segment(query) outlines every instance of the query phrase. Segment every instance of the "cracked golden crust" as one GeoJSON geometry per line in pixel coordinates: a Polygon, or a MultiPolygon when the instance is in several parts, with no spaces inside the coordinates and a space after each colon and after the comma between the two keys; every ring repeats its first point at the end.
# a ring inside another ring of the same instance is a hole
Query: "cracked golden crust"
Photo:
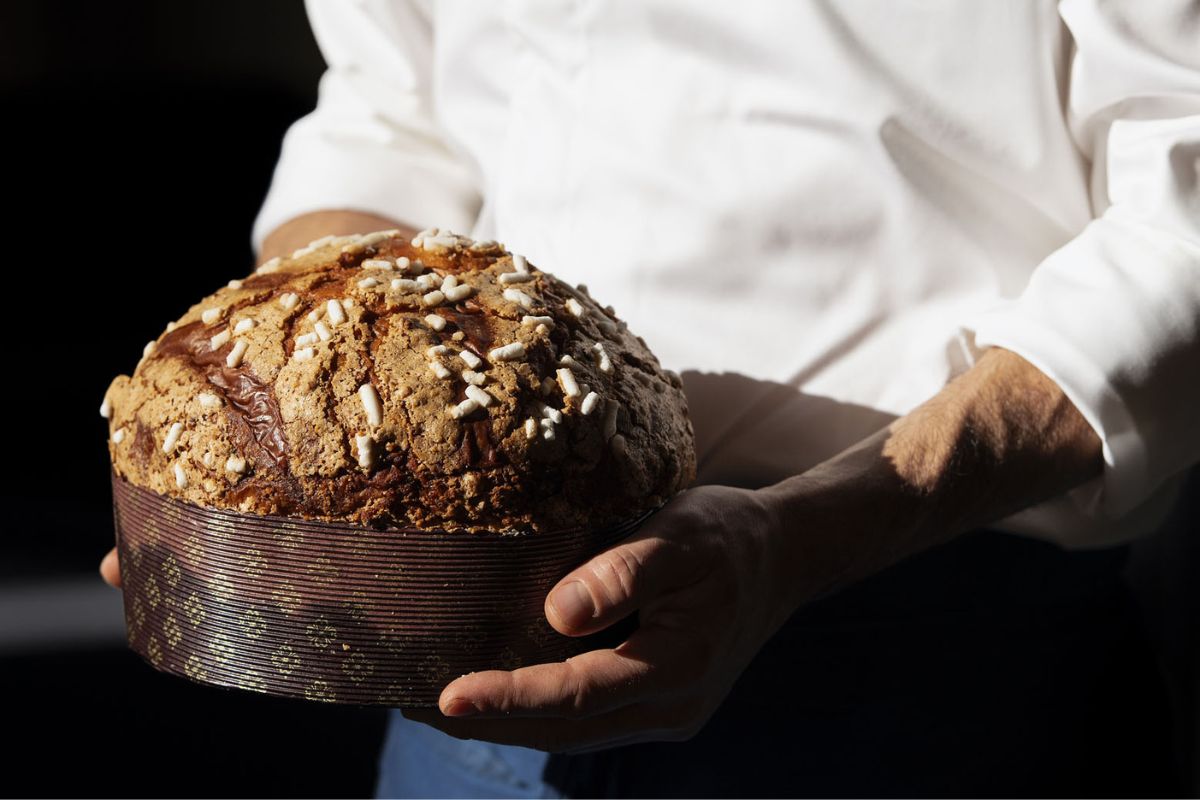
{"type": "Polygon", "coordinates": [[[514,271],[513,257],[498,246],[477,245],[442,234],[423,249],[393,234],[325,240],[204,299],[165,331],[132,375],[116,378],[110,388],[110,452],[115,472],[136,485],[202,505],[260,514],[278,514],[386,526],[506,531],[605,525],[659,505],[694,479],[693,431],[678,376],[663,370],[642,341],[586,294],[531,266],[528,281],[503,285],[498,275],[514,271]],[[361,266],[363,260],[420,260],[439,286],[449,274],[470,288],[469,297],[431,307],[402,281],[417,280],[413,273],[361,266]],[[465,397],[463,349],[476,354],[491,403],[456,420],[448,411],[465,397]],[[583,393],[567,400],[562,384],[549,385],[564,356],[583,393]],[[382,400],[382,420],[372,425],[358,391],[369,382],[382,400]],[[519,341],[526,356],[510,362],[490,357],[491,349],[519,341]],[[369,468],[361,467],[356,437],[370,436],[369,468]],[[163,443],[173,423],[182,423],[178,442],[166,453],[163,443]],[[346,320],[336,325],[328,310],[331,299],[343,304],[346,320]],[[561,414],[561,423],[544,422],[543,403],[561,414]],[[240,365],[228,360],[238,341],[246,344],[240,365]],[[437,359],[452,375],[439,379],[429,365],[437,359]],[[582,400],[590,390],[601,398],[582,414],[582,400]],[[440,332],[425,320],[432,312],[446,320],[440,332]],[[526,315],[551,317],[550,325],[522,320],[526,315]],[[598,342],[612,367],[602,371],[598,342]],[[439,344],[448,351],[429,354],[439,344]]]}

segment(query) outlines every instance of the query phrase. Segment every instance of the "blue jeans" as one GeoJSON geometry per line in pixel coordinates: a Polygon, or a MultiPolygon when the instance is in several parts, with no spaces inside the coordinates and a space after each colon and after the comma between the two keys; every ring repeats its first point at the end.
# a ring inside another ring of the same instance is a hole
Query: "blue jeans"
{"type": "Polygon", "coordinates": [[[1068,554],[1048,544],[982,531],[910,559],[847,590],[801,609],[759,653],[704,729],[689,742],[640,744],[574,757],[450,738],[392,712],[379,764],[378,797],[746,796],[897,796],[1168,795],[1178,790],[1169,783],[1168,702],[1120,578],[1126,549],[1068,554]]]}
{"type": "Polygon", "coordinates": [[[406,719],[397,709],[391,709],[380,759],[376,798],[476,798],[557,798],[564,796],[542,779],[549,754],[535,750],[449,737],[426,725],[406,719]]]}

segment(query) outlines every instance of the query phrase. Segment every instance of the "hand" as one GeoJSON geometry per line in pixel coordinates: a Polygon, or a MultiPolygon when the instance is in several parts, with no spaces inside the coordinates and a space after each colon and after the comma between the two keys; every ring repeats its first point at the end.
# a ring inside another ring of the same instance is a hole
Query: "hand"
{"type": "Polygon", "coordinates": [[[99,570],[104,581],[115,588],[121,588],[121,578],[119,568],[118,553],[116,548],[112,548],[104,557],[100,563],[99,570]]]}
{"type": "Polygon", "coordinates": [[[408,711],[404,713],[459,738],[475,738],[554,751],[577,752],[649,740],[686,740],[698,732],[728,693],[737,677],[792,610],[781,600],[773,579],[774,518],[759,492],[705,485],[685,492],[648,521],[637,534],[596,557],[561,580],[546,598],[545,611],[549,623],[564,635],[579,636],[601,630],[637,611],[640,625],[634,635],[615,648],[587,652],[559,663],[530,666],[511,671],[486,671],[462,676],[443,689],[439,704],[441,711],[408,711]]]}

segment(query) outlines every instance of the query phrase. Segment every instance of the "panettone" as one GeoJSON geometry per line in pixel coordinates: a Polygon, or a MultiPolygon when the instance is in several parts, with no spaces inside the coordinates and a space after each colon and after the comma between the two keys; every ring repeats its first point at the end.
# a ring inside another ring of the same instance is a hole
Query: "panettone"
{"type": "Polygon", "coordinates": [[[410,240],[394,231],[319,240],[285,258],[276,259],[202,300],[147,347],[133,374],[116,378],[104,398],[113,468],[119,478],[158,494],[213,509],[401,528],[506,532],[604,526],[657,507],[694,478],[693,435],[679,376],[662,368],[643,341],[581,285],[575,289],[493,242],[479,242],[432,228],[410,240]]]}

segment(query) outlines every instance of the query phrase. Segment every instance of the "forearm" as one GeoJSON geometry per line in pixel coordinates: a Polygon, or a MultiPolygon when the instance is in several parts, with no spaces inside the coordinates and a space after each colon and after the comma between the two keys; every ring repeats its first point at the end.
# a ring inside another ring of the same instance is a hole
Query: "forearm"
{"type": "Polygon", "coordinates": [[[259,264],[277,256],[286,256],[312,241],[328,235],[345,235],[397,228],[411,234],[416,232],[414,228],[390,219],[369,213],[350,210],[325,210],[302,215],[285,222],[265,237],[258,260],[259,264]]]}
{"type": "Polygon", "coordinates": [[[877,434],[806,473],[761,491],[776,526],[782,575],[779,584],[788,609],[875,572],[911,554],[1055,496],[1099,474],[1103,466],[1100,439],[1056,385],[1025,360],[1003,349],[988,350],[974,368],[947,385],[939,394],[877,434]]]}

